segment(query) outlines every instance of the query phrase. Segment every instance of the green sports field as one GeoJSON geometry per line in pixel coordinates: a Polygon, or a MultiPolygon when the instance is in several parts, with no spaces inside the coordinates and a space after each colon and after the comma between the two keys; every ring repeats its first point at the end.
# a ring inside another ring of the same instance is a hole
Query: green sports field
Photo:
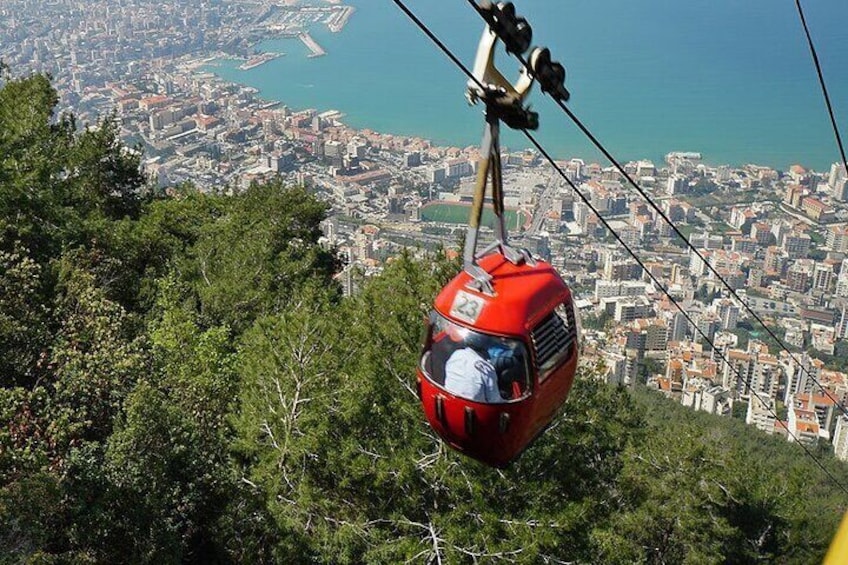
{"type": "MultiPolygon", "coordinates": [[[[425,206],[421,209],[421,219],[425,221],[456,224],[467,224],[470,208],[470,204],[448,203],[432,203],[425,206]]],[[[526,214],[513,210],[505,210],[505,216],[508,229],[514,230],[518,228],[527,221],[526,214]]],[[[482,224],[493,229],[496,219],[494,213],[490,205],[484,208],[482,224]]]]}

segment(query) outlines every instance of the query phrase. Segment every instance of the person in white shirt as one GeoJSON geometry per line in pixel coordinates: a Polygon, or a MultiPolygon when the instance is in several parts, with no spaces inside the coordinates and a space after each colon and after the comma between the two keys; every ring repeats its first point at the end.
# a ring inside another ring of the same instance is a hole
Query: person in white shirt
{"type": "Polygon", "coordinates": [[[445,366],[445,388],[453,394],[462,398],[483,403],[500,403],[504,402],[499,390],[497,373],[494,367],[481,353],[470,347],[465,347],[454,352],[448,360],[445,366]]]}

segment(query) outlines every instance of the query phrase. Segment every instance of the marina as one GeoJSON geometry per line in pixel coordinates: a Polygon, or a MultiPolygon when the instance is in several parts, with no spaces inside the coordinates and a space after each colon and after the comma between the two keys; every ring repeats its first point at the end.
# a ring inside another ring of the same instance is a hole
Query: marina
{"type": "Polygon", "coordinates": [[[337,33],[343,30],[355,11],[355,8],[348,6],[342,6],[340,10],[335,11],[326,21],[329,28],[333,33],[337,33]]]}
{"type": "Polygon", "coordinates": [[[336,33],[342,32],[356,11],[355,7],[344,5],[335,5],[327,7],[304,6],[272,7],[257,22],[258,27],[271,31],[295,31],[308,28],[313,25],[320,24],[326,25],[331,32],[336,33]]]}

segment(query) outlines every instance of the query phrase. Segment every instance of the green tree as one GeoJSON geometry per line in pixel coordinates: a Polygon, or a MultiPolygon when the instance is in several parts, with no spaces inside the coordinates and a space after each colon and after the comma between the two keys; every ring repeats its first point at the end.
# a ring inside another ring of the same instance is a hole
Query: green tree
{"type": "MultiPolygon", "coordinates": [[[[636,562],[717,562],[746,563],[758,561],[813,562],[821,559],[841,511],[819,493],[827,482],[808,458],[798,456],[797,448],[781,438],[769,437],[737,421],[694,412],[646,391],[635,391],[639,406],[649,415],[645,441],[634,443],[628,451],[622,479],[625,490],[624,504],[608,529],[600,533],[602,562],[636,562]],[[809,528],[809,521],[825,512],[828,534],[822,535],[822,528],[809,528]]],[[[826,464],[837,477],[845,477],[846,471],[825,460],[826,464]]]]}
{"type": "Polygon", "coordinates": [[[69,225],[76,225],[74,209],[64,207],[65,189],[62,179],[63,163],[73,139],[74,123],[71,117],[63,117],[52,123],[53,111],[58,99],[47,78],[37,75],[21,79],[8,79],[0,88],[0,236],[0,241],[10,252],[12,243],[21,242],[24,248],[38,251],[38,258],[56,254],[69,225]]]}
{"type": "MultiPolygon", "coordinates": [[[[145,561],[191,560],[200,562],[219,561],[226,558],[225,535],[217,527],[222,514],[240,490],[231,471],[229,457],[230,427],[228,421],[238,385],[235,373],[230,331],[227,327],[199,328],[189,288],[172,276],[161,280],[155,318],[150,327],[152,370],[135,388],[125,404],[124,415],[117,430],[109,439],[103,464],[110,489],[119,495],[108,501],[110,521],[115,524],[105,530],[110,533],[98,545],[105,554],[130,542],[135,552],[132,560],[145,561]]],[[[111,554],[110,560],[118,558],[118,554],[111,554]]]]}
{"type": "Polygon", "coordinates": [[[44,77],[14,78],[0,70],[0,562],[294,562],[325,563],[402,562],[806,563],[819,561],[845,505],[842,492],[817,465],[846,485],[848,470],[823,446],[812,450],[818,464],[780,437],[769,437],[733,419],[693,412],[648,391],[604,386],[593,369],[581,369],[569,398],[548,429],[506,470],[492,470],[448,448],[427,426],[416,397],[415,378],[425,321],[436,293],[461,267],[439,255],[418,261],[405,254],[390,260],[381,276],[360,280],[361,293],[343,299],[332,278],[339,268],[331,252],[318,246],[319,224],[327,208],[303,190],[272,183],[229,197],[177,186],[166,199],[143,196],[137,155],[119,146],[115,124],[108,120],[77,134],[72,117],[52,117],[57,97],[44,77]]]}
{"type": "Polygon", "coordinates": [[[29,257],[27,251],[19,247],[11,252],[0,249],[0,386],[8,387],[17,386],[32,387],[45,368],[40,361],[50,339],[49,324],[49,312],[44,303],[45,293],[42,267],[29,257]]]}
{"type": "Polygon", "coordinates": [[[747,418],[748,405],[749,403],[741,400],[733,401],[732,412],[732,418],[743,421],[747,418]]]}
{"type": "Polygon", "coordinates": [[[120,142],[117,117],[112,115],[101,119],[95,126],[87,128],[75,138],[68,156],[66,168],[69,174],[66,180],[69,186],[68,204],[84,216],[96,215],[115,220],[126,217],[137,218],[141,208],[143,192],[146,181],[140,169],[140,153],[130,150],[120,142]]]}
{"type": "Polygon", "coordinates": [[[44,355],[42,373],[31,388],[17,387],[0,389],[0,416],[5,425],[0,439],[0,529],[11,533],[0,540],[0,551],[17,559],[41,553],[82,557],[84,553],[74,553],[79,547],[78,517],[93,509],[87,504],[98,490],[76,490],[72,488],[81,453],[95,453],[112,433],[114,420],[121,411],[124,399],[146,368],[146,358],[141,344],[127,335],[127,318],[121,307],[108,300],[94,284],[94,276],[74,266],[71,254],[63,259],[54,314],[58,319],[57,332],[44,355]]]}
{"type": "Polygon", "coordinates": [[[147,360],[141,343],[134,339],[129,330],[127,315],[121,307],[106,298],[102,290],[97,287],[91,274],[78,269],[69,257],[61,275],[60,286],[62,293],[57,309],[61,325],[51,351],[50,360],[53,373],[52,394],[54,412],[51,416],[51,430],[72,444],[80,440],[103,441],[111,434],[113,420],[121,409],[123,400],[138,380],[147,370],[147,360]]]}
{"type": "Polygon", "coordinates": [[[105,289],[110,297],[118,302],[131,313],[145,315],[153,308],[157,300],[158,280],[166,276],[172,271],[189,272],[193,270],[188,251],[198,240],[204,227],[213,223],[224,214],[229,204],[223,197],[203,193],[190,184],[174,188],[171,197],[145,200],[142,205],[138,220],[128,217],[115,221],[106,221],[97,241],[97,250],[90,259],[91,269],[97,273],[98,284],[105,289]]]}
{"type": "Polygon", "coordinates": [[[191,276],[197,290],[203,314],[213,323],[226,323],[238,332],[244,331],[259,315],[281,311],[298,288],[312,280],[329,286],[338,267],[334,255],[317,244],[320,234],[319,223],[326,215],[326,207],[302,188],[284,188],[278,180],[264,185],[254,184],[244,193],[233,197],[228,211],[214,222],[205,225],[197,242],[190,251],[193,271],[191,276]]]}

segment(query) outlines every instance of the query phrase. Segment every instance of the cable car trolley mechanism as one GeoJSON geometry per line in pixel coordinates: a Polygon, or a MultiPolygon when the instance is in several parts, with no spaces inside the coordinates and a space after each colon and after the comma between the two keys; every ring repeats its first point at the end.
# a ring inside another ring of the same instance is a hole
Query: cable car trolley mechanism
{"type": "Polygon", "coordinates": [[[525,106],[524,100],[537,80],[544,91],[564,101],[570,96],[563,84],[565,72],[561,64],[553,62],[546,48],[533,48],[529,60],[530,71],[523,67],[514,85],[505,79],[494,64],[495,47],[502,40],[509,52],[520,55],[528,50],[533,34],[525,19],[517,17],[512,3],[493,4],[485,1],[479,8],[487,22],[477,51],[472,80],[468,81],[467,97],[471,103],[484,102],[486,122],[464,253],[464,269],[442,289],[431,312],[417,378],[418,394],[430,426],[452,447],[491,466],[504,467],[514,460],[547,427],[570,392],[578,361],[579,322],[570,289],[550,265],[527,252],[509,247],[505,220],[499,135],[500,122],[514,129],[537,129],[539,116],[525,106]],[[477,253],[478,235],[487,183],[491,176],[492,202],[496,218],[494,243],[477,253]]]}

